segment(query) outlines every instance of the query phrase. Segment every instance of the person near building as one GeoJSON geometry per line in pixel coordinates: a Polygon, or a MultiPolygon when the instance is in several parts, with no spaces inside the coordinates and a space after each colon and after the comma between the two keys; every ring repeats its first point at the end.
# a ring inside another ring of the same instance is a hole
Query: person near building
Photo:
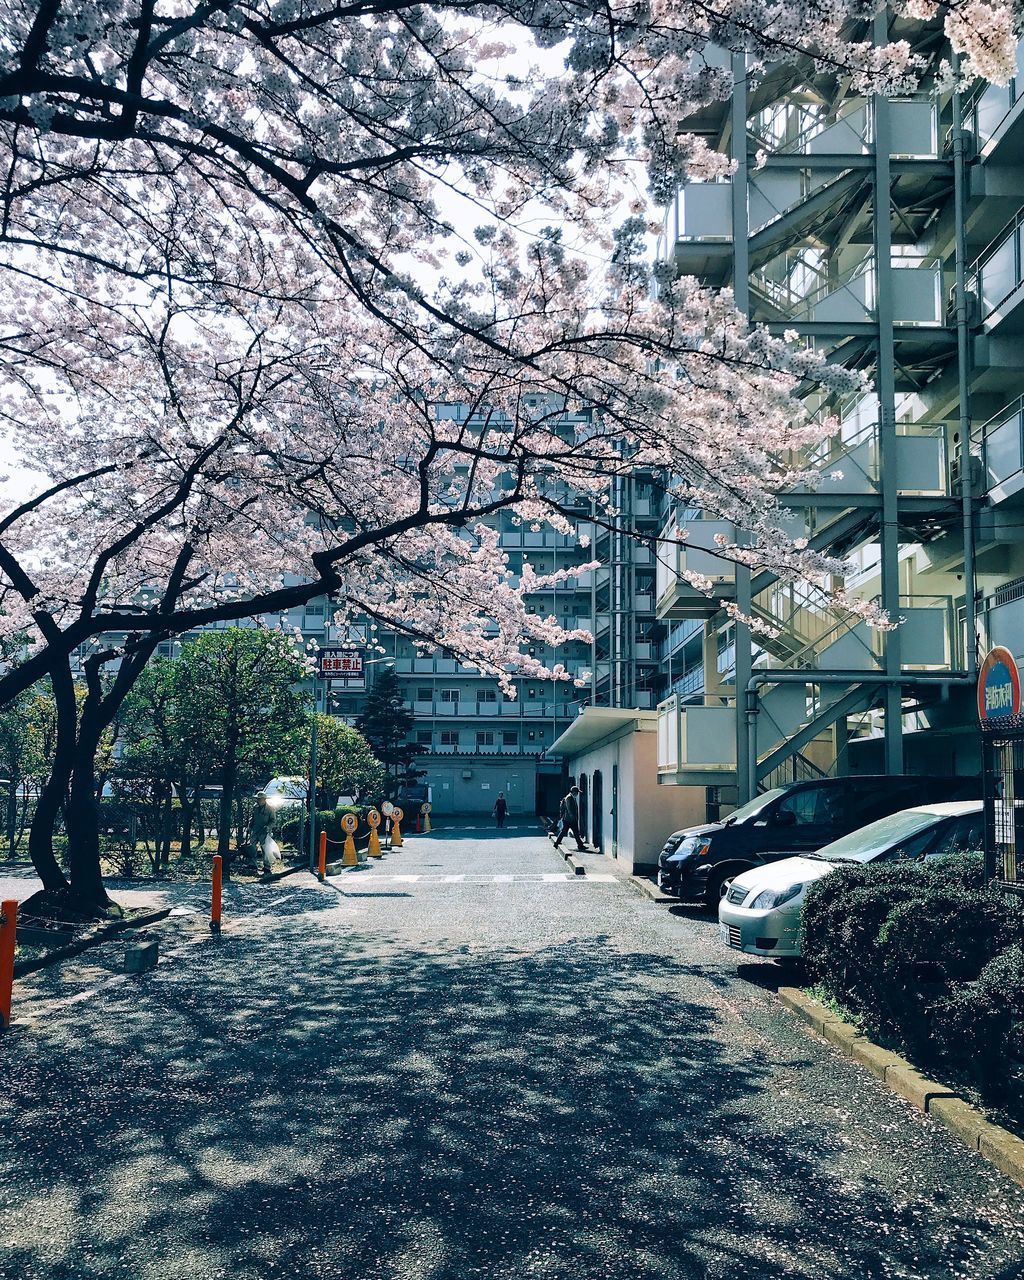
{"type": "Polygon", "coordinates": [[[503,827],[508,810],[508,806],[503,792],[499,792],[493,811],[493,815],[496,819],[498,829],[503,827]]]}
{"type": "Polygon", "coordinates": [[[580,832],[579,788],[573,785],[560,803],[560,815],[561,825],[554,846],[558,849],[566,835],[571,833],[575,838],[578,850],[582,851],[586,848],[580,832]]]}

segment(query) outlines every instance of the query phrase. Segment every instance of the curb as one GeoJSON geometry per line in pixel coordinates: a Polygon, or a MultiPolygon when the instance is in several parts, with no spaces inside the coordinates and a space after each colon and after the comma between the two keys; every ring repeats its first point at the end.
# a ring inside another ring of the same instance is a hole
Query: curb
{"type": "Polygon", "coordinates": [[[562,855],[565,861],[576,876],[586,876],[586,868],[571,852],[567,851],[562,855]]]}
{"type": "Polygon", "coordinates": [[[968,1147],[975,1151],[1018,1184],[1024,1186],[1024,1140],[1002,1127],[986,1119],[980,1111],[952,1090],[926,1077],[900,1055],[877,1046],[854,1027],[831,1013],[821,1004],[797,988],[780,987],[777,992],[780,1002],[841,1054],[862,1066],[894,1092],[939,1123],[968,1147]]]}
{"type": "Polygon", "coordinates": [[[654,902],[665,904],[673,904],[679,901],[676,897],[664,894],[654,881],[643,875],[634,875],[627,877],[628,883],[654,902]]]}
{"type": "Polygon", "coordinates": [[[170,914],[170,908],[163,908],[132,919],[115,921],[82,940],[54,950],[44,956],[18,961],[13,967],[13,976],[17,978],[45,969],[65,959],[72,958],[106,941],[124,931],[145,926],[167,918],[170,914]]]}

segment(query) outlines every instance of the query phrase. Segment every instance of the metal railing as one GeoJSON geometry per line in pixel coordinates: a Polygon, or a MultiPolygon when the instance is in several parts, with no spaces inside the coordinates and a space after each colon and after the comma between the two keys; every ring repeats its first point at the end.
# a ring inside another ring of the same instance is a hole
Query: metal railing
{"type": "Polygon", "coordinates": [[[978,297],[983,317],[990,315],[1019,287],[1024,277],[1022,273],[1022,259],[1024,247],[1024,211],[1023,205],[974,261],[968,272],[968,289],[978,297]]]}
{"type": "MultiPolygon", "coordinates": [[[[865,147],[870,146],[874,137],[873,113],[868,99],[847,99],[836,113],[824,113],[811,120],[794,134],[780,138],[777,132],[773,134],[770,127],[771,119],[762,119],[779,113],[767,111],[760,113],[763,123],[748,122],[748,140],[756,148],[770,149],[772,155],[790,155],[805,153],[812,141],[829,130],[850,122],[852,116],[859,115],[863,116],[863,128],[850,126],[865,147]]],[[[785,104],[783,109],[787,118],[805,113],[807,109],[801,104],[785,104]]]]}
{"type": "Polygon", "coordinates": [[[981,453],[986,477],[986,489],[1004,482],[1024,470],[1024,394],[1018,399],[972,431],[972,445],[981,453]]]}

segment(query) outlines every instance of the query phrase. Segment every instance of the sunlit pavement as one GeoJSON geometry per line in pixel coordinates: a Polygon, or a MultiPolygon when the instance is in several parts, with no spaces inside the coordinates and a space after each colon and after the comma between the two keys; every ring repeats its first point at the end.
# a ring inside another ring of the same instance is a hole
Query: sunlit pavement
{"type": "Polygon", "coordinates": [[[303,874],[272,886],[229,889],[222,938],[209,936],[199,890],[181,894],[180,913],[160,927],[161,965],[141,978],[119,975],[121,943],[19,983],[16,1027],[0,1047],[0,1276],[28,1280],[322,1277],[326,1280],[524,1280],[666,1280],[677,1277],[1024,1277],[1024,1193],[861,1072],[806,1036],[759,982],[773,966],[738,967],[703,916],[657,905],[620,880],[570,876],[548,842],[526,825],[497,834],[487,825],[415,838],[377,864],[317,883],[303,874]]]}

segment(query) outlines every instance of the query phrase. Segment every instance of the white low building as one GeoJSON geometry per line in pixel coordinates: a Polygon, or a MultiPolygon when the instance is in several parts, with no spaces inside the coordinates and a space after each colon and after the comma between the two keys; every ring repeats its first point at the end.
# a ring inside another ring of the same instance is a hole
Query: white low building
{"type": "Polygon", "coordinates": [[[668,835],[679,828],[705,822],[705,792],[693,787],[658,787],[658,713],[653,711],[588,706],[554,742],[547,755],[560,758],[580,791],[581,826],[589,844],[607,856],[618,860],[629,873],[644,874],[656,871],[658,855],[668,835]]]}

